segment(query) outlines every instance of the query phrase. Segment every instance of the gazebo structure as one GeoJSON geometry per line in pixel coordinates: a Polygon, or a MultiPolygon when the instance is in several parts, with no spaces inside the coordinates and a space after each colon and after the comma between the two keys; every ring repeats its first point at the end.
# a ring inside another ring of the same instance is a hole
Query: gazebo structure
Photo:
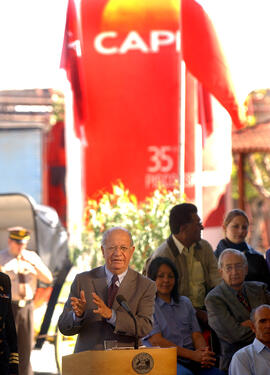
{"type": "Polygon", "coordinates": [[[237,155],[238,165],[238,179],[239,201],[238,207],[245,210],[245,200],[244,177],[244,164],[246,156],[251,153],[258,152],[270,153],[270,122],[257,124],[253,126],[244,128],[239,130],[235,130],[232,135],[232,151],[235,156],[237,155]]]}

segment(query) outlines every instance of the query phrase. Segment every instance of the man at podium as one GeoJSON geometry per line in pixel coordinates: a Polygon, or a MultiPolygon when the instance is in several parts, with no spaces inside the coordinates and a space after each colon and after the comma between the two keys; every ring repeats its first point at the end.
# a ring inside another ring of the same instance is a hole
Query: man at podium
{"type": "Polygon", "coordinates": [[[130,261],[135,249],[130,232],[122,227],[115,227],[104,232],[101,244],[101,248],[105,261],[105,265],[77,275],[72,283],[69,296],[58,322],[61,333],[67,336],[78,334],[74,352],[79,352],[89,350],[104,350],[104,341],[111,340],[117,340],[117,347],[133,346],[137,339],[145,336],[151,331],[156,289],[155,283],[129,267],[130,261]],[[124,309],[117,301],[117,294],[124,303],[124,309]]]}

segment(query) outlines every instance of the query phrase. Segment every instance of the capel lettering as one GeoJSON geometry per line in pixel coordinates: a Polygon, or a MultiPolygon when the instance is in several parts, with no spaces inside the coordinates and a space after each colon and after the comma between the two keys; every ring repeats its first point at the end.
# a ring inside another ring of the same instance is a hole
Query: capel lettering
{"type": "Polygon", "coordinates": [[[180,52],[180,31],[173,32],[166,30],[156,30],[150,31],[149,38],[149,45],[143,39],[138,32],[134,31],[130,31],[126,36],[122,42],[119,42],[118,35],[117,31],[111,31],[103,32],[97,35],[94,40],[94,46],[95,50],[101,54],[107,55],[118,54],[125,54],[131,51],[138,51],[142,53],[158,53],[162,47],[172,45],[174,44],[176,52],[180,52]]]}
{"type": "Polygon", "coordinates": [[[148,48],[146,44],[136,31],[131,31],[127,36],[119,49],[119,52],[120,54],[124,54],[131,50],[136,50],[146,53],[148,52],[148,48]]]}
{"type": "Polygon", "coordinates": [[[109,55],[118,53],[117,52],[117,48],[115,47],[111,47],[111,48],[103,46],[103,44],[104,40],[117,37],[117,33],[113,31],[108,31],[110,32],[104,32],[97,35],[94,40],[94,46],[97,51],[102,54],[109,55]]]}
{"type": "Polygon", "coordinates": [[[163,46],[173,44],[175,40],[175,36],[172,32],[166,31],[152,31],[150,34],[150,38],[152,49],[153,52],[157,52],[159,51],[159,47],[163,45],[163,46]]]}

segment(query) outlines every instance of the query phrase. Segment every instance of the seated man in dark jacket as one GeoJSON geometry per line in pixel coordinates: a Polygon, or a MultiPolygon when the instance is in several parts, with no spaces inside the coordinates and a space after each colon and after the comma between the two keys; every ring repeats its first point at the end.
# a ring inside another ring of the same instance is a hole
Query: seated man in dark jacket
{"type": "Polygon", "coordinates": [[[255,336],[251,328],[250,313],[252,309],[262,304],[269,304],[270,300],[270,294],[265,283],[253,281],[244,281],[248,270],[247,260],[243,253],[234,249],[225,249],[219,257],[218,264],[219,270],[223,279],[221,283],[209,292],[205,300],[205,304],[208,312],[208,321],[210,326],[216,333],[220,341],[221,347],[220,369],[227,371],[232,357],[236,351],[252,342],[255,336]]]}

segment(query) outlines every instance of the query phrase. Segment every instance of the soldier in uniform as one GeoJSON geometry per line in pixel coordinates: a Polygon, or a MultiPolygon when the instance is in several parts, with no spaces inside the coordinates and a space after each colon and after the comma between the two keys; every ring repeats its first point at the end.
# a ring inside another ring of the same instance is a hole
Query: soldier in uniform
{"type": "Polygon", "coordinates": [[[39,280],[47,284],[52,283],[52,275],[50,271],[40,258],[37,253],[26,249],[30,236],[30,232],[26,229],[22,227],[14,227],[8,229],[9,235],[8,244],[8,248],[0,252],[0,264],[2,271],[9,275],[11,281],[12,295],[12,309],[14,317],[18,340],[19,362],[19,375],[32,375],[33,373],[30,361],[30,357],[33,344],[34,327],[33,320],[33,300],[37,286],[37,281],[39,280]]]}
{"type": "Polygon", "coordinates": [[[0,371],[1,375],[14,375],[18,374],[18,364],[19,362],[17,346],[17,338],[14,320],[11,305],[11,284],[9,276],[1,272],[0,273],[0,371]]]}

